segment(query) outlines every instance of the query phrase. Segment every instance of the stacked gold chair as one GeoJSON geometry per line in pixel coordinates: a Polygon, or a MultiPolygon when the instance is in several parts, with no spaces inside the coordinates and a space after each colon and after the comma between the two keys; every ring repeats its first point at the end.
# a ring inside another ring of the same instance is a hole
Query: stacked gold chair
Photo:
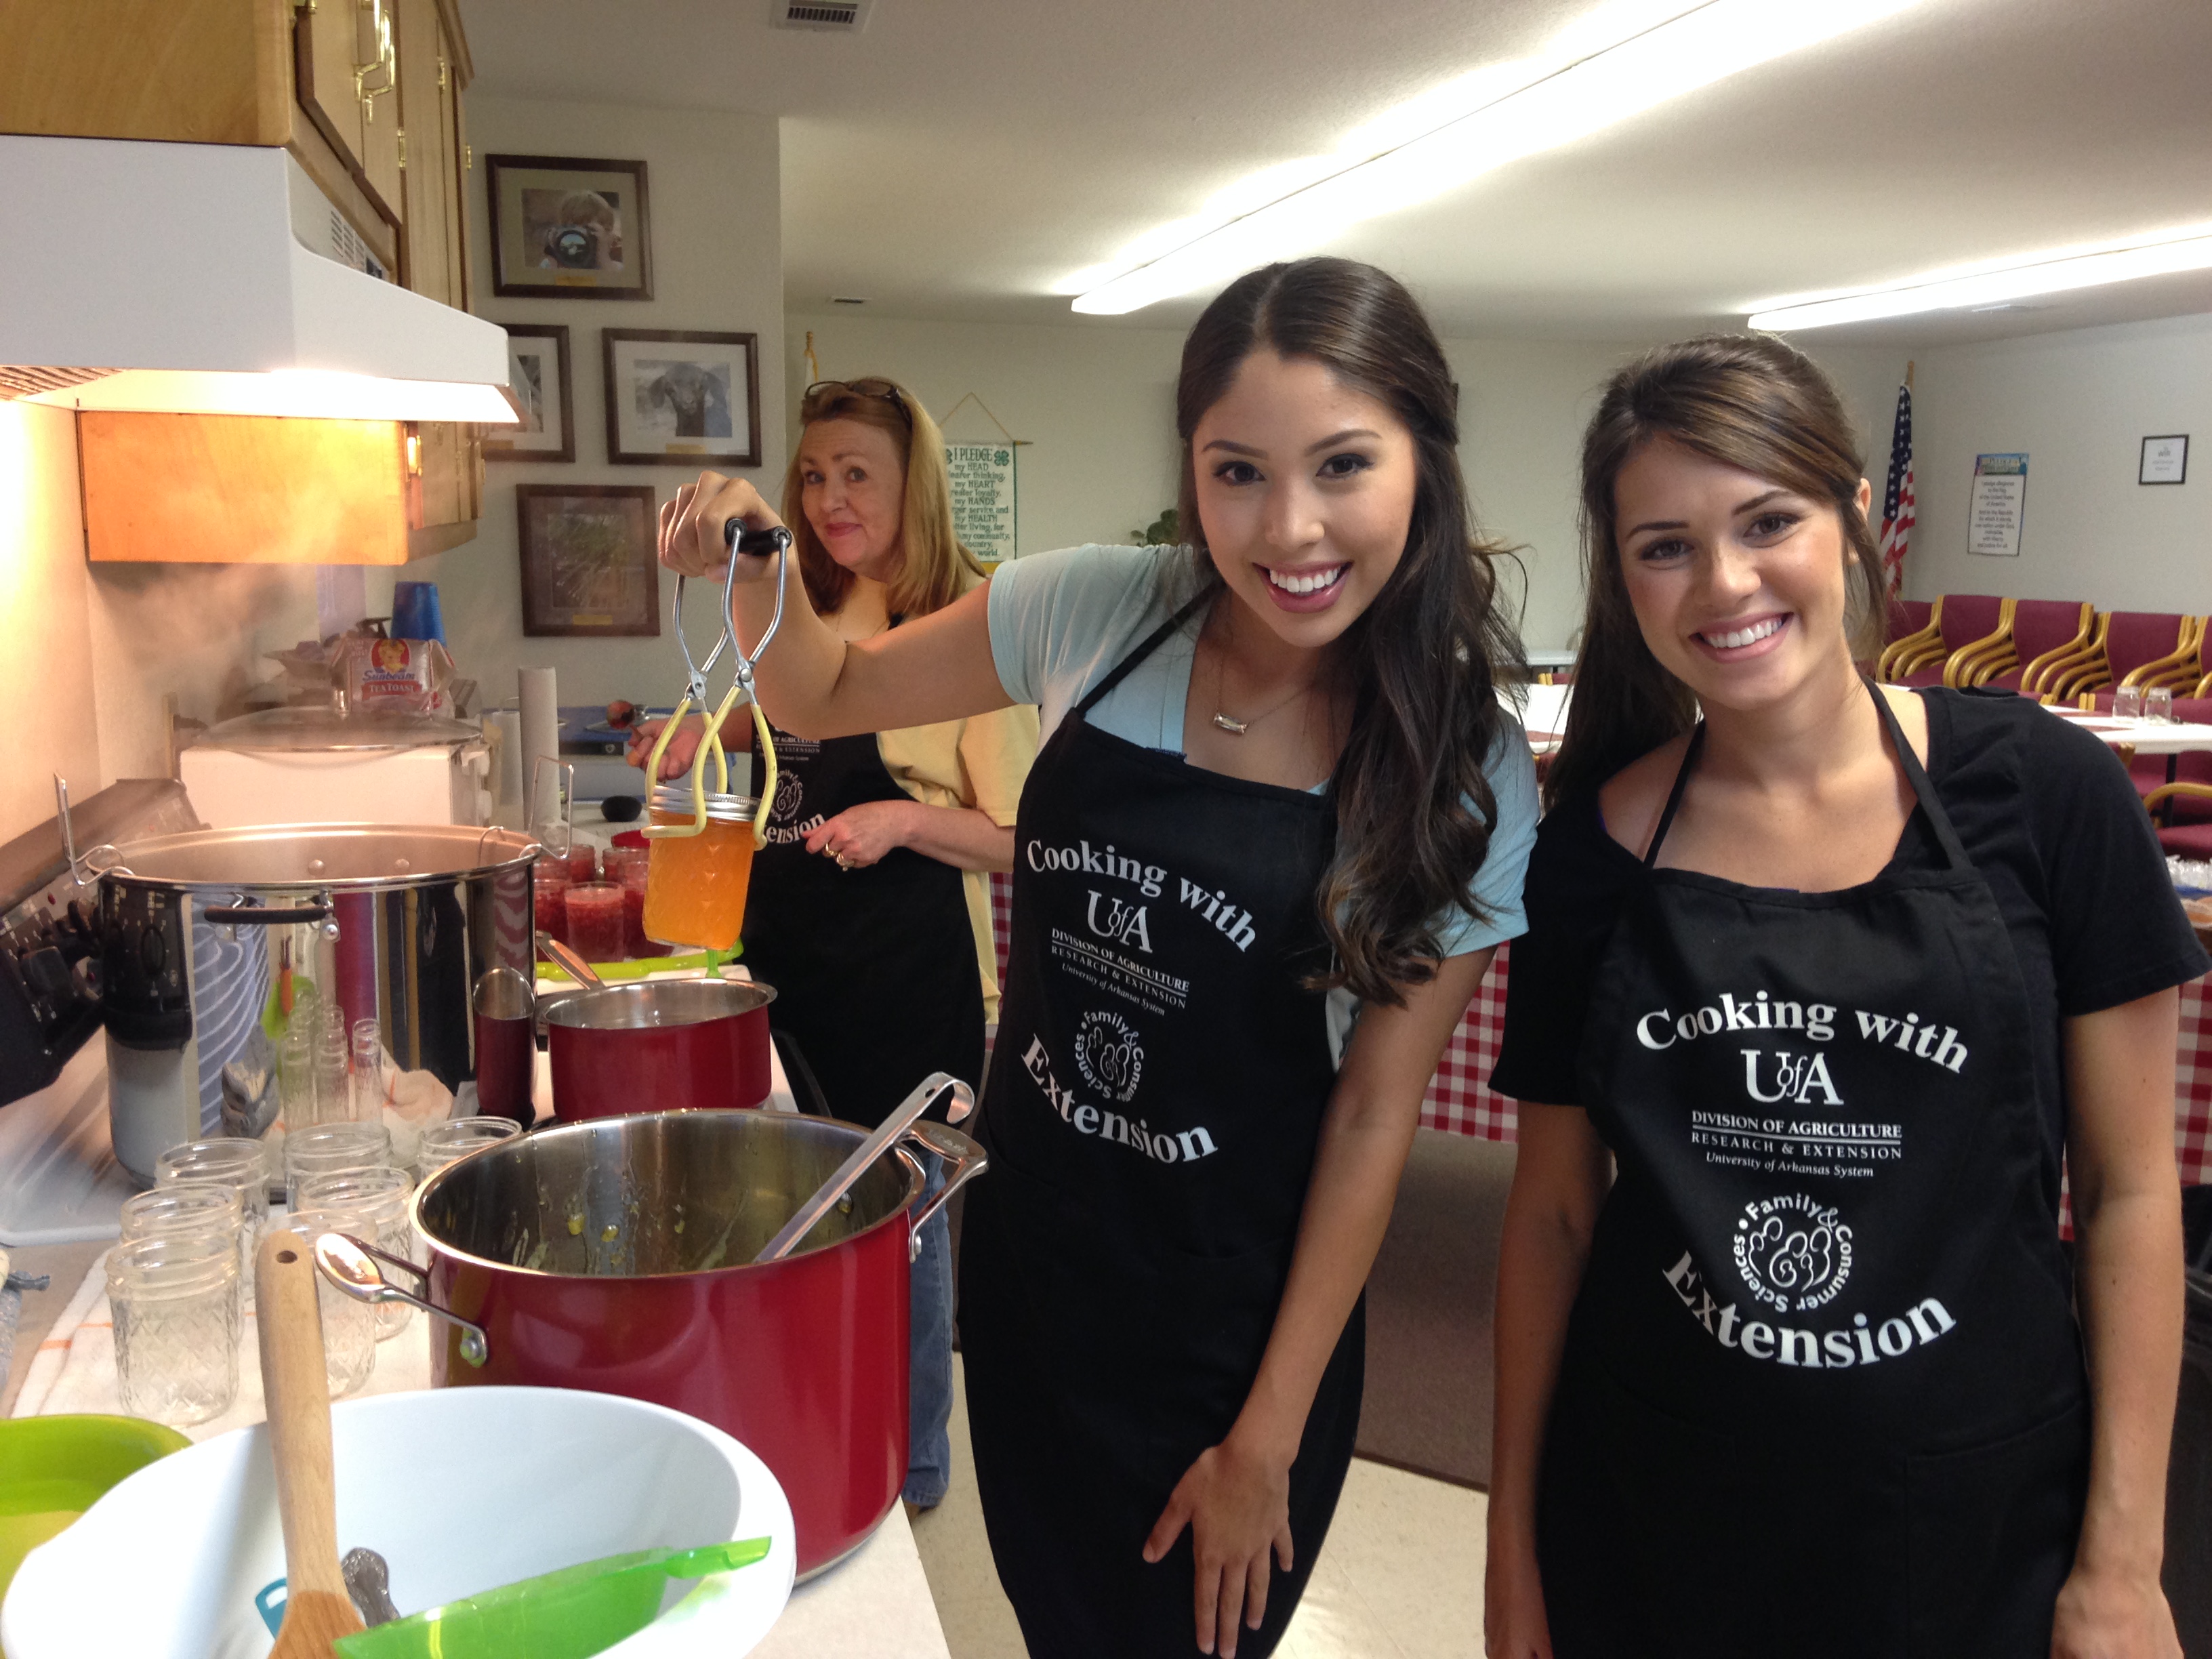
{"type": "Polygon", "coordinates": [[[2073,661],[2053,671],[2047,678],[2048,701],[2071,701],[2086,709],[2109,712],[2115,689],[2167,687],[2182,696],[2207,676],[2208,667],[2201,654],[2208,618],[2172,613],[2141,613],[2113,611],[2098,617],[2094,641],[2073,661]]]}
{"type": "Polygon", "coordinates": [[[2086,662],[2096,638],[2096,612],[2087,601],[2015,600],[2005,626],[1997,633],[1954,654],[1946,665],[1944,684],[1961,689],[1988,684],[2049,702],[2049,682],[2063,671],[2086,662]]]}
{"type": "Polygon", "coordinates": [[[1934,600],[1928,626],[1887,646],[1878,660],[1877,678],[1885,682],[1912,688],[1949,684],[1948,671],[1952,659],[1965,651],[1990,647],[2008,636],[2015,601],[1994,596],[1947,594],[1934,600]]]}

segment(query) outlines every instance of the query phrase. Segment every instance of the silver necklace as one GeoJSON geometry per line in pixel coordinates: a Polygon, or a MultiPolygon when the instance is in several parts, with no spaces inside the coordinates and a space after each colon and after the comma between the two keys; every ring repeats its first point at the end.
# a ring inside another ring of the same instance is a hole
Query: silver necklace
{"type": "MultiPolygon", "coordinates": [[[[1218,708],[1212,716],[1212,725],[1231,735],[1239,737],[1246,735],[1251,726],[1259,723],[1310,691],[1317,683],[1316,679],[1301,685],[1275,704],[1258,714],[1240,721],[1218,708]]],[[[1218,653],[1216,666],[1216,700],[1218,704],[1225,680],[1225,660],[1218,653]]]]}

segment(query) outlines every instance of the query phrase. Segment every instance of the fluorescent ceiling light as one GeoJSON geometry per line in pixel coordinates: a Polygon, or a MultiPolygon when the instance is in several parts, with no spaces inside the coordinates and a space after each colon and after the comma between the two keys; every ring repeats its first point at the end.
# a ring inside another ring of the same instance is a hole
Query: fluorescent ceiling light
{"type": "Polygon", "coordinates": [[[1488,67],[1403,106],[1352,134],[1334,155],[1285,163],[1235,185],[1193,217],[1154,228],[1109,263],[1077,274],[1060,289],[1080,288],[1072,308],[1083,313],[1118,314],[1218,283],[1251,267],[1322,246],[1351,225],[1433,198],[1511,161],[1577,140],[1705,85],[1907,9],[1920,0],[1714,0],[1687,9],[1678,0],[1618,0],[1584,16],[1536,58],[1488,67]]]}
{"type": "Polygon", "coordinates": [[[1783,332],[1954,308],[2000,309],[2016,299],[2212,267],[2212,226],[2197,225],[2116,246],[2047,252],[1993,268],[1926,275],[1871,291],[1797,301],[1770,301],[1752,310],[1747,326],[1760,331],[1783,332]]]}

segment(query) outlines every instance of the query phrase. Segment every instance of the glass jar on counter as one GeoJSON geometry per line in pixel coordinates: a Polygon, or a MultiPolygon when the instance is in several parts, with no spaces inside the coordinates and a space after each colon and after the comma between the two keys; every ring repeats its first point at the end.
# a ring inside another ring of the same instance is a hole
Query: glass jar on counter
{"type": "MultiPolygon", "coordinates": [[[[325,1363],[326,1384],[331,1399],[340,1399],[361,1388],[373,1373],[376,1360],[379,1309],[338,1291],[318,1270],[314,1274],[325,1363]]],[[[326,1231],[360,1235],[369,1224],[361,1211],[351,1209],[327,1210],[303,1209],[272,1224],[270,1232],[291,1232],[301,1238],[301,1251],[311,1258],[314,1239],[326,1231]]]]}
{"type": "Polygon", "coordinates": [[[119,1398],[123,1412],[180,1428],[207,1421],[229,1409],[236,1398],[242,1316],[238,1240],[206,1234],[156,1233],[120,1243],[109,1251],[106,1263],[119,1398]]]}
{"type": "MultiPolygon", "coordinates": [[[[428,1249],[416,1238],[409,1210],[415,1183],[408,1172],[386,1168],[304,1176],[298,1185],[298,1200],[302,1211],[351,1215],[360,1224],[344,1229],[362,1242],[422,1267],[428,1267],[428,1249]]],[[[393,1301],[375,1304],[376,1340],[384,1341],[404,1330],[416,1311],[404,1302],[393,1301]]],[[[405,1289],[420,1290],[401,1276],[398,1280],[405,1289]]]]}
{"type": "Polygon", "coordinates": [[[311,1176],[393,1167],[391,1137],[382,1122],[324,1125],[288,1137],[283,1146],[288,1208],[299,1209],[301,1184],[311,1176]]]}
{"type": "MultiPolygon", "coordinates": [[[[643,920],[645,935],[662,944],[726,951],[737,943],[742,926],[755,848],[752,823],[757,800],[732,793],[707,793],[707,823],[697,835],[660,836],[652,839],[643,920]]],[[[695,803],[689,782],[659,784],[653,792],[649,820],[655,825],[689,825],[696,820],[695,803]]]]}
{"type": "Polygon", "coordinates": [[[565,891],[566,944],[588,963],[612,963],[626,957],[626,921],[623,889],[617,883],[595,881],[572,884],[565,891]]]}
{"type": "Polygon", "coordinates": [[[425,1129],[418,1155],[417,1175],[424,1182],[450,1163],[485,1146],[519,1135],[521,1125],[509,1118],[481,1115],[452,1120],[425,1129]]]}

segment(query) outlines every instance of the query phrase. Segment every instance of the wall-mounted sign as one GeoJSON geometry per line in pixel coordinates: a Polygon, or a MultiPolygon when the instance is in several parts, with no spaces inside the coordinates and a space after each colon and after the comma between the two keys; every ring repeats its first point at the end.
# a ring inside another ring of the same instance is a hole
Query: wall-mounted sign
{"type": "Polygon", "coordinates": [[[1018,551],[1017,446],[1009,440],[993,443],[948,443],[946,447],[956,535],[980,559],[988,562],[1012,558],[1018,551]]]}
{"type": "Polygon", "coordinates": [[[2029,459],[2026,453],[1978,454],[1969,511],[1969,552],[1977,556],[2019,556],[2024,514],[2025,489],[2029,459]]]}
{"type": "Polygon", "coordinates": [[[2142,441],[2138,484],[2185,484],[2189,440],[2188,434],[2145,436],[2142,441]]]}

